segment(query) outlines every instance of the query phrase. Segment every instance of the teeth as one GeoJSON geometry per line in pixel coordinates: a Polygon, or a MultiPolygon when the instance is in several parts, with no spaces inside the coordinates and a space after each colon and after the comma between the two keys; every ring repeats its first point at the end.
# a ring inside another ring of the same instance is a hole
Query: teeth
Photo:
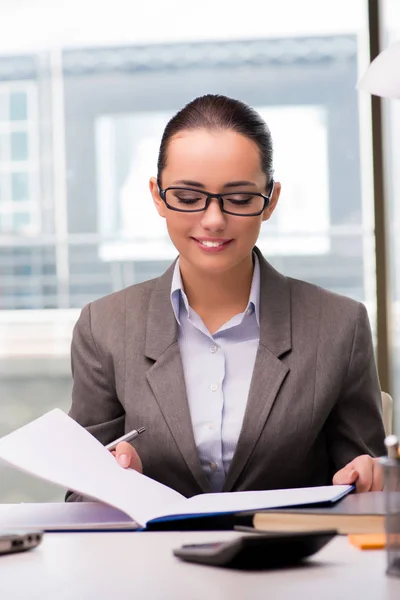
{"type": "Polygon", "coordinates": [[[199,240],[201,244],[207,247],[217,247],[222,246],[224,242],[220,242],[204,241],[206,240],[202,241],[199,240]]]}

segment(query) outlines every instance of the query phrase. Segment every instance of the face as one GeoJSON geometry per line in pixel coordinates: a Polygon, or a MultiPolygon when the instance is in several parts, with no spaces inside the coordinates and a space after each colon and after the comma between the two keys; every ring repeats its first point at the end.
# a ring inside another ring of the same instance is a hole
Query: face
{"type": "MultiPolygon", "coordinates": [[[[261,168],[260,154],[257,145],[246,137],[230,130],[214,132],[201,129],[182,131],[171,139],[168,146],[166,166],[161,175],[163,189],[174,186],[194,188],[212,193],[253,192],[267,193],[267,177],[261,168]]],[[[251,261],[252,250],[257,240],[262,222],[269,219],[279,198],[280,184],[276,182],[272,197],[268,206],[261,215],[248,217],[229,215],[221,211],[217,199],[213,198],[206,211],[194,213],[186,213],[170,210],[160,198],[156,178],[151,178],[150,188],[154,202],[159,213],[165,219],[170,237],[180,255],[181,266],[212,273],[222,273],[238,267],[251,261]]]]}

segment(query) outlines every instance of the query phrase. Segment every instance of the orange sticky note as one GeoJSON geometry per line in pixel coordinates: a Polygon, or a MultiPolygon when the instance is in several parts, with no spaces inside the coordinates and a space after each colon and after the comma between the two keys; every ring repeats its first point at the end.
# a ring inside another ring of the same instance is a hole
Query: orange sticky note
{"type": "Polygon", "coordinates": [[[380,534],[351,534],[347,536],[351,544],[360,549],[372,550],[375,549],[381,549],[385,548],[386,542],[386,537],[384,533],[380,534]]]}

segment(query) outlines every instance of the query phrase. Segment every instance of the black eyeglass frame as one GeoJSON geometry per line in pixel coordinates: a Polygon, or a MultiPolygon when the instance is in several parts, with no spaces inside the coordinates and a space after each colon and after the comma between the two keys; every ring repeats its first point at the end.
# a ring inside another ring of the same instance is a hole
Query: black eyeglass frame
{"type": "Polygon", "coordinates": [[[162,189],[159,188],[159,194],[168,209],[173,211],[189,213],[204,212],[208,207],[212,198],[217,198],[221,212],[235,216],[249,217],[261,215],[265,209],[269,204],[274,188],[274,179],[270,180],[268,195],[257,192],[239,192],[242,194],[250,194],[254,196],[261,196],[264,200],[264,205],[261,210],[253,213],[237,213],[229,211],[224,208],[224,202],[223,200],[225,196],[231,196],[235,194],[233,192],[221,194],[212,194],[205,191],[194,188],[178,187],[173,186],[162,189]],[[188,210],[174,207],[169,204],[166,199],[166,193],[170,190],[194,191],[200,193],[201,193],[207,196],[204,207],[200,209],[188,210]]]}

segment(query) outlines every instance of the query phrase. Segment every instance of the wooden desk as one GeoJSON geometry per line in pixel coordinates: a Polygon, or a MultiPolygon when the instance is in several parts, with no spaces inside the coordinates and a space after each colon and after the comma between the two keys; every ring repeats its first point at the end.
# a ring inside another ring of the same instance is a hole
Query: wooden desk
{"type": "Polygon", "coordinates": [[[344,536],[336,538],[310,560],[307,566],[268,572],[241,572],[181,562],[172,555],[172,549],[184,543],[200,542],[231,538],[240,534],[233,532],[198,532],[150,533],[125,532],[121,533],[84,533],[46,534],[40,547],[30,552],[0,557],[0,600],[130,600],[193,600],[203,599],[212,600],[280,600],[284,599],[313,600],[400,600],[400,579],[385,576],[386,560],[385,551],[361,551],[352,547],[344,536]]]}

